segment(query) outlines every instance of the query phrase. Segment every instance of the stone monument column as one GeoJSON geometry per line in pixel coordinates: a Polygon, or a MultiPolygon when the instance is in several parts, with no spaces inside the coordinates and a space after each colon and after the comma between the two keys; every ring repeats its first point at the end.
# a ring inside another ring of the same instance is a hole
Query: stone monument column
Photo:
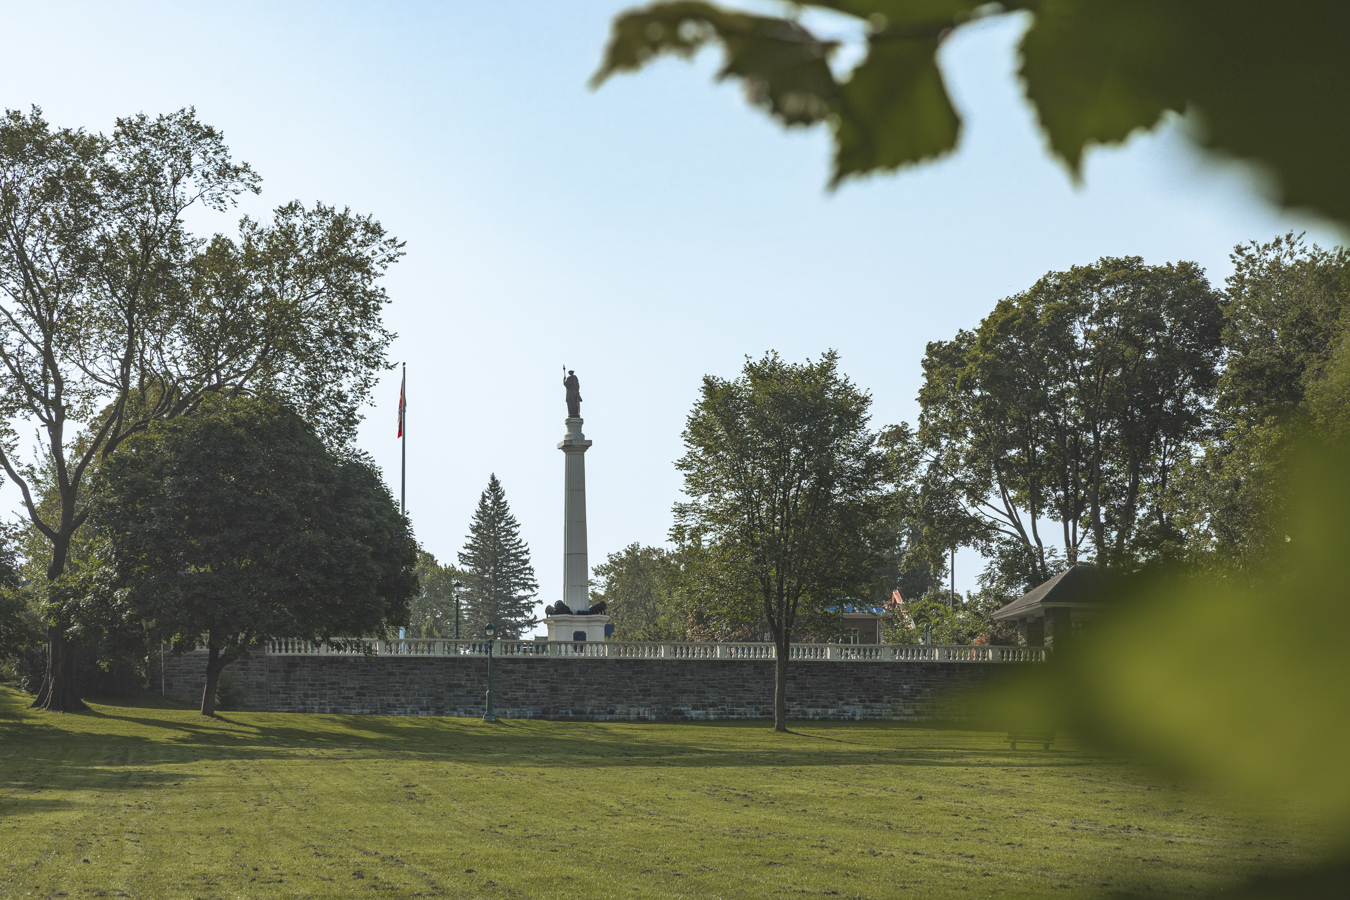
{"type": "Polygon", "coordinates": [[[593,443],[582,434],[583,419],[577,415],[566,418],[567,434],[557,446],[565,455],[564,566],[564,583],[563,600],[573,611],[584,612],[589,606],[585,473],[584,453],[593,443]]]}

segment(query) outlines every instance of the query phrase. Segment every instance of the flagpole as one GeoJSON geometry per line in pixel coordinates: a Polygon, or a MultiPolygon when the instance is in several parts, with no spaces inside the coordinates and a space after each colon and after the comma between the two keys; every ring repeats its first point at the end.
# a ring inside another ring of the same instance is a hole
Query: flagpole
{"type": "Polygon", "coordinates": [[[400,502],[402,514],[406,517],[406,438],[407,434],[406,419],[406,362],[402,364],[403,370],[400,397],[400,423],[402,456],[401,465],[401,489],[400,502]]]}

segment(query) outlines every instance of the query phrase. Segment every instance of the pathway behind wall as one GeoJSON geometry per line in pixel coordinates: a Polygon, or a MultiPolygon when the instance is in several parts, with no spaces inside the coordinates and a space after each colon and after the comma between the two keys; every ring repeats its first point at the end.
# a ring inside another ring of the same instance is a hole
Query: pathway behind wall
{"type": "MultiPolygon", "coordinates": [[[[638,720],[773,718],[774,668],[773,660],[553,659],[494,659],[493,672],[495,714],[503,718],[638,720]]],[[[287,712],[482,717],[484,710],[487,660],[480,658],[309,657],[256,654],[225,669],[244,692],[245,708],[287,712]]],[[[795,661],[789,666],[788,717],[796,719],[880,719],[952,722],[968,718],[967,698],[974,692],[1030,664],[978,664],[930,662],[829,662],[795,661]]],[[[165,660],[166,695],[196,705],[202,697],[206,653],[196,652],[165,660]]]]}

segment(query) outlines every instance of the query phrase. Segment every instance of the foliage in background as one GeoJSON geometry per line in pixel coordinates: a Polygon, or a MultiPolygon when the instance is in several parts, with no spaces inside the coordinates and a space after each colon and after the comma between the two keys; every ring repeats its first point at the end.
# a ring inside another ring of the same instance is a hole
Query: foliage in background
{"type": "Polygon", "coordinates": [[[683,435],[685,452],[676,465],[684,476],[684,494],[690,499],[674,507],[673,542],[690,551],[689,604],[694,611],[733,623],[762,622],[776,646],[775,730],[785,730],[788,648],[796,632],[831,633],[835,629],[838,609],[867,595],[880,560],[870,537],[876,523],[893,513],[893,460],[868,426],[870,398],[838,371],[838,355],[830,350],[817,361],[791,365],[772,352],[759,360],[747,359],[740,377],[730,381],[711,376],[704,377],[700,399],[689,416],[683,435]]]}
{"type": "Polygon", "coordinates": [[[920,479],[920,510],[933,505],[946,512],[930,519],[923,539],[938,546],[973,545],[990,561],[991,576],[1027,590],[1053,576],[1059,564],[1042,524],[1047,521],[1060,525],[1054,540],[1065,549],[1069,566],[1088,554],[1100,564],[1127,567],[1155,557],[1177,540],[1171,498],[1177,468],[1197,451],[1208,432],[1208,411],[1218,376],[1222,315],[1218,296],[1193,262],[1147,267],[1138,257],[1113,259],[1046,275],[1029,290],[1002,300],[974,331],[961,331],[954,340],[930,342],[925,356],[918,444],[928,458],[920,479]]]}
{"type": "Polygon", "coordinates": [[[935,589],[917,600],[908,600],[892,609],[892,615],[883,628],[884,643],[896,644],[973,645],[1012,645],[1019,642],[1015,626],[992,620],[991,615],[1008,602],[1003,597],[980,593],[963,599],[944,589],[935,589]]]}
{"type": "MultiPolygon", "coordinates": [[[[49,648],[41,643],[45,635],[43,612],[56,597],[65,620],[71,673],[83,696],[107,698],[127,696],[147,685],[153,641],[143,622],[123,605],[113,603],[107,591],[98,589],[99,579],[106,576],[102,541],[87,524],[76,530],[68,546],[64,570],[56,580],[47,579],[51,542],[30,518],[16,529],[22,586],[18,592],[30,621],[38,630],[39,641],[23,650],[13,664],[19,686],[28,693],[39,694],[49,671],[49,648]]],[[[42,520],[59,520],[62,498],[50,459],[38,467],[32,483],[32,500],[42,520]]],[[[74,512],[82,521],[88,514],[89,485],[96,479],[100,458],[94,458],[74,499],[74,512]]],[[[88,445],[83,434],[77,434],[70,445],[77,453],[88,445]]]]}
{"type": "Polygon", "coordinates": [[[868,591],[852,607],[878,610],[893,602],[895,591],[905,600],[921,597],[940,587],[948,573],[950,547],[945,547],[935,540],[924,541],[925,526],[932,524],[922,517],[923,507],[919,477],[926,458],[908,423],[885,428],[884,438],[895,501],[887,515],[875,521],[866,538],[878,555],[868,591]]]}
{"type": "Polygon", "coordinates": [[[373,219],[330,207],[284,203],[268,224],[242,219],[237,238],[198,239],[186,230],[183,219],[190,209],[228,210],[240,193],[258,191],[259,178],[248,165],[234,162],[220,133],[198,121],[191,108],[153,118],[142,114],[118,120],[110,136],[50,127],[35,107],[28,115],[9,109],[0,119],[0,467],[21,492],[29,520],[43,540],[45,569],[35,589],[47,630],[48,670],[34,705],[55,710],[79,709],[74,647],[83,626],[78,608],[87,595],[78,581],[64,582],[71,549],[87,514],[81,494],[94,466],[151,423],[192,413],[208,395],[269,394],[283,399],[302,413],[334,447],[346,444],[393,335],[380,322],[387,296],[378,281],[403,250],[373,219]],[[39,442],[31,456],[22,445],[17,428],[36,424],[39,442]],[[50,509],[39,509],[38,482],[46,479],[57,501],[50,509]]]}
{"type": "Polygon", "coordinates": [[[1234,273],[1227,281],[1224,303],[1226,364],[1219,382],[1216,409],[1218,433],[1192,465],[1185,468],[1175,503],[1188,558],[1209,570],[1257,571],[1284,540],[1278,524],[1284,506],[1285,480],[1301,441],[1311,428],[1332,438],[1344,420],[1344,408],[1350,397],[1342,381],[1346,369],[1335,362],[1347,352],[1346,334],[1350,329],[1350,255],[1343,247],[1330,251],[1306,246],[1301,237],[1291,233],[1264,244],[1253,242],[1233,251],[1234,273]]]}
{"type": "Polygon", "coordinates": [[[456,634],[456,615],[459,614],[461,634],[465,634],[463,615],[465,573],[453,566],[440,564],[433,555],[424,550],[419,550],[415,571],[418,578],[419,592],[411,601],[408,633],[411,638],[454,638],[456,634]],[[458,610],[456,601],[458,595],[458,610]]]}
{"type": "MultiPolygon", "coordinates": [[[[1037,687],[1001,696],[999,706],[1026,721],[1040,721],[1086,733],[1110,748],[1157,761],[1177,775],[1281,809],[1291,804],[1313,815],[1343,861],[1350,848],[1350,771],[1344,764],[1344,746],[1350,739],[1350,683],[1338,645],[1350,624],[1350,594],[1344,577],[1346,549],[1350,544],[1350,448],[1340,439],[1328,445],[1315,434],[1305,434],[1302,448],[1291,455],[1290,492],[1276,527],[1286,538],[1266,565],[1240,579],[1166,571],[1141,576],[1129,587],[1114,618],[1087,632],[1046,670],[1037,687]]],[[[1304,896],[1275,884],[1269,896],[1304,896]]]]}
{"type": "Polygon", "coordinates": [[[92,499],[90,524],[98,535],[102,566],[92,567],[88,593],[145,625],[154,639],[170,641],[178,654],[205,644],[208,653],[201,714],[213,715],[217,682],[223,667],[273,638],[294,638],[332,646],[345,645],[341,638],[381,634],[408,621],[408,602],[416,591],[416,544],[375,467],[358,455],[336,456],[298,415],[275,402],[241,399],[209,401],[195,415],[167,420],[127,439],[122,451],[102,462],[92,499]]]}
{"type": "Polygon", "coordinates": [[[28,603],[21,588],[22,576],[18,554],[17,530],[12,526],[0,525],[0,664],[12,668],[13,662],[20,653],[40,642],[42,634],[39,621],[28,603]]]}
{"type": "Polygon", "coordinates": [[[684,641],[689,639],[689,615],[678,599],[679,566],[676,554],[662,548],[643,546],[635,542],[618,552],[609,554],[606,561],[593,567],[593,574],[598,582],[592,589],[593,600],[606,602],[606,614],[611,617],[614,627],[614,639],[622,641],[684,641]]]}
{"type": "Polygon", "coordinates": [[[458,558],[466,588],[464,603],[465,621],[462,632],[465,637],[485,638],[484,627],[489,621],[495,625],[497,638],[518,639],[538,622],[533,613],[538,586],[530,559],[528,545],[520,538],[518,522],[512,513],[499,480],[492,474],[474,513],[465,545],[458,558]]]}
{"type": "Polygon", "coordinates": [[[1029,20],[1019,48],[1021,81],[1053,153],[1078,178],[1086,149],[1095,144],[1115,144],[1176,114],[1186,115],[1189,135],[1198,145],[1259,163],[1273,175],[1281,201],[1350,222],[1350,176],[1342,162],[1350,152],[1350,122],[1327,107],[1327,99],[1350,95],[1350,68],[1343,64],[1342,36],[1350,31],[1350,7],[1332,0],[1189,0],[1141,0],[1127,4],[1082,0],[815,0],[783,5],[787,16],[760,15],[689,0],[672,0],[618,15],[593,86],[617,73],[636,71],[665,53],[688,58],[706,46],[721,45],[724,62],[717,78],[741,80],[748,100],[785,126],[827,125],[834,139],[832,183],[936,158],[957,148],[962,123],[946,89],[938,57],[941,45],[970,21],[1015,13],[1029,20]],[[801,9],[839,13],[860,32],[861,56],[848,72],[837,72],[830,63],[840,44],[811,32],[796,15],[801,9]]]}

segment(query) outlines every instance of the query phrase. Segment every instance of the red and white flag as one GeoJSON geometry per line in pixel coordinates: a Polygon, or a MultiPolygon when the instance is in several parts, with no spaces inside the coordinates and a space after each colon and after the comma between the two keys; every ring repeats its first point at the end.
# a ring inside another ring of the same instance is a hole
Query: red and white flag
{"type": "Polygon", "coordinates": [[[400,397],[398,407],[398,433],[397,437],[402,438],[404,435],[404,425],[406,406],[406,398],[405,394],[406,382],[406,373],[401,383],[400,390],[400,397]]]}

